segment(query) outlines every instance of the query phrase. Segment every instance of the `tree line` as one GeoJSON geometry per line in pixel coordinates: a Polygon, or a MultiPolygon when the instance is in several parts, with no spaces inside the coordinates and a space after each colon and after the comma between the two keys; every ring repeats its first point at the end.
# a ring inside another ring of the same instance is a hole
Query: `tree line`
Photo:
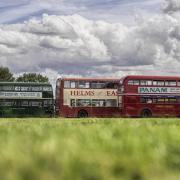
{"type": "Polygon", "coordinates": [[[37,73],[24,73],[24,74],[19,76],[15,78],[13,74],[14,73],[11,73],[8,67],[2,67],[1,65],[0,70],[0,82],[40,82],[44,83],[49,82],[49,81],[48,77],[42,75],[37,73]]]}

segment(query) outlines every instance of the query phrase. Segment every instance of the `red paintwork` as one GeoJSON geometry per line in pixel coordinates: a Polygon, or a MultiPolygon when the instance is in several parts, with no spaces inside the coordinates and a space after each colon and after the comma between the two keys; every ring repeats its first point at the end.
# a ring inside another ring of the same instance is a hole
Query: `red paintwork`
{"type": "Polygon", "coordinates": [[[120,116],[120,111],[118,107],[71,107],[63,105],[63,101],[64,93],[63,95],[64,89],[64,81],[68,80],[72,80],[79,81],[77,80],[94,81],[102,81],[119,82],[119,79],[109,78],[62,78],[61,80],[61,78],[57,80],[57,85],[59,81],[60,82],[60,86],[56,86],[56,100],[55,107],[56,113],[58,116],[65,117],[77,117],[78,112],[81,110],[86,110],[88,113],[88,117],[116,117],[120,116]]]}
{"type": "MultiPolygon", "coordinates": [[[[180,116],[180,103],[169,103],[147,104],[140,103],[140,96],[142,96],[138,94],[138,87],[140,87],[140,85],[128,85],[128,81],[131,80],[171,80],[180,81],[180,77],[175,77],[177,76],[172,77],[168,76],[127,76],[121,79],[123,80],[124,92],[121,94],[118,95],[122,95],[123,100],[122,107],[122,116],[129,117],[139,117],[143,109],[149,109],[152,113],[153,116],[171,116],[175,117],[180,116]]],[[[145,86],[143,85],[142,85],[143,87],[145,86]]],[[[179,95],[180,97],[180,94],[178,94],[179,95]]]]}

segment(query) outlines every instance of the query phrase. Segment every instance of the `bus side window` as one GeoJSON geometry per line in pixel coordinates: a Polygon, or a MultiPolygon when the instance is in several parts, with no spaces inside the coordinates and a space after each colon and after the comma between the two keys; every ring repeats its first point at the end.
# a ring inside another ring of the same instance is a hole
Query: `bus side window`
{"type": "Polygon", "coordinates": [[[92,106],[95,107],[105,107],[106,103],[105,100],[95,99],[93,99],[92,102],[92,106]]]}
{"type": "Polygon", "coordinates": [[[106,102],[106,107],[117,107],[117,100],[113,99],[108,99],[106,102]]]}
{"type": "Polygon", "coordinates": [[[165,99],[163,98],[157,98],[157,103],[164,103],[165,99]]]}
{"type": "Polygon", "coordinates": [[[140,85],[146,85],[146,80],[140,80],[140,85]]]}
{"type": "Polygon", "coordinates": [[[81,88],[86,89],[90,88],[90,82],[83,81],[79,81],[78,88],[81,88]]]}
{"type": "Polygon", "coordinates": [[[104,89],[106,85],[104,82],[92,82],[91,84],[91,88],[94,89],[104,89]]]}
{"type": "Polygon", "coordinates": [[[43,91],[52,91],[52,87],[50,86],[46,86],[42,87],[43,89],[43,91]]]}
{"type": "Polygon", "coordinates": [[[7,91],[14,91],[14,86],[2,86],[2,89],[0,90],[7,91]]]}
{"type": "Polygon", "coordinates": [[[155,80],[154,82],[153,80],[153,85],[156,86],[164,86],[164,81],[159,81],[155,80]]]}
{"type": "Polygon", "coordinates": [[[76,99],[71,99],[71,107],[75,107],[76,104],[74,103],[76,103],[75,100],[76,99]]]}
{"type": "Polygon", "coordinates": [[[150,98],[148,98],[146,102],[147,103],[149,104],[152,103],[152,99],[150,98]]]}
{"type": "Polygon", "coordinates": [[[177,101],[177,99],[175,98],[169,98],[169,102],[172,103],[176,103],[177,101]]]}
{"type": "Polygon", "coordinates": [[[76,82],[75,81],[71,81],[70,88],[74,88],[72,89],[76,88],[76,82]]]}
{"type": "Polygon", "coordinates": [[[128,83],[128,85],[139,85],[140,83],[140,81],[138,80],[129,80],[128,83]]]}
{"type": "Polygon", "coordinates": [[[21,91],[31,91],[31,87],[29,86],[21,86],[21,91]]]}
{"type": "Polygon", "coordinates": [[[148,86],[152,85],[152,81],[150,80],[140,80],[140,85],[147,85],[148,86]]]}
{"type": "Polygon", "coordinates": [[[70,81],[64,81],[64,88],[70,88],[70,81]]]}
{"type": "Polygon", "coordinates": [[[141,103],[146,103],[146,99],[143,97],[141,97],[140,100],[141,103]]]}
{"type": "Polygon", "coordinates": [[[142,97],[140,100],[141,103],[146,103],[150,104],[153,103],[153,99],[152,98],[142,97]]]}
{"type": "Polygon", "coordinates": [[[176,86],[176,81],[165,81],[165,86],[176,86]]]}
{"type": "Polygon", "coordinates": [[[116,83],[111,82],[107,82],[105,85],[105,88],[110,89],[117,89],[118,88],[118,84],[116,83]]]}
{"type": "Polygon", "coordinates": [[[134,80],[133,83],[135,85],[139,85],[139,80],[134,80]]]}
{"type": "Polygon", "coordinates": [[[133,85],[133,80],[129,80],[128,83],[128,85],[133,85]]]}
{"type": "Polygon", "coordinates": [[[19,86],[15,86],[14,90],[16,91],[20,91],[21,89],[21,87],[19,86]]]}
{"type": "Polygon", "coordinates": [[[76,102],[76,106],[82,107],[86,107],[91,106],[91,100],[89,99],[77,99],[76,102]]]}
{"type": "Polygon", "coordinates": [[[150,86],[151,84],[152,86],[152,81],[151,80],[147,80],[146,83],[146,85],[150,86]]]}
{"type": "Polygon", "coordinates": [[[24,100],[21,102],[21,106],[23,106],[28,107],[29,105],[29,104],[28,100],[24,100]]]}

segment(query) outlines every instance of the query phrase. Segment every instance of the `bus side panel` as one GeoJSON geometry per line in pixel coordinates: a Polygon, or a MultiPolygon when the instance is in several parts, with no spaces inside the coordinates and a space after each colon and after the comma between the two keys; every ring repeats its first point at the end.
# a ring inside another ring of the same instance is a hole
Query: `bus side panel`
{"type": "Polygon", "coordinates": [[[127,117],[134,117],[132,116],[136,117],[140,115],[139,114],[138,110],[140,107],[139,100],[138,96],[132,96],[126,95],[128,96],[124,96],[124,106],[123,115],[125,115],[127,117]]]}
{"type": "Polygon", "coordinates": [[[78,112],[82,110],[86,111],[88,113],[88,117],[120,117],[120,112],[118,107],[105,107],[107,108],[101,107],[96,107],[98,108],[90,107],[75,107],[63,106],[62,108],[61,106],[61,111],[60,116],[65,117],[78,117],[78,112]]]}
{"type": "Polygon", "coordinates": [[[151,111],[152,115],[153,116],[158,117],[162,116],[166,114],[174,114],[174,110],[169,110],[165,108],[165,104],[147,104],[140,103],[140,97],[138,96],[128,96],[128,95],[124,97],[124,102],[123,115],[127,117],[139,117],[141,116],[141,112],[145,109],[149,109],[151,111]]]}
{"type": "Polygon", "coordinates": [[[92,118],[93,117],[120,117],[120,112],[118,107],[99,107],[95,108],[93,107],[91,111],[92,118]]]}

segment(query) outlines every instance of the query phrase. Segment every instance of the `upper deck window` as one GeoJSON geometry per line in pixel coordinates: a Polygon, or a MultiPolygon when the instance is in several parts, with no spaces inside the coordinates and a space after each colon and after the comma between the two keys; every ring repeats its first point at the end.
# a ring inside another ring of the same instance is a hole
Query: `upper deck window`
{"type": "Polygon", "coordinates": [[[156,86],[164,86],[164,81],[155,81],[157,80],[153,81],[153,85],[156,86]]]}
{"type": "Polygon", "coordinates": [[[64,88],[76,88],[76,81],[64,81],[64,88]]]}
{"type": "Polygon", "coordinates": [[[75,81],[71,81],[70,86],[70,88],[76,88],[76,82],[75,81]]]}
{"type": "Polygon", "coordinates": [[[176,86],[176,81],[165,81],[165,86],[176,86]]]}
{"type": "Polygon", "coordinates": [[[52,91],[52,87],[50,86],[44,86],[43,89],[43,91],[52,91]]]}
{"type": "Polygon", "coordinates": [[[152,85],[152,81],[150,80],[140,80],[140,85],[143,85],[148,86],[152,85]]]}
{"type": "Polygon", "coordinates": [[[42,91],[42,86],[32,86],[32,91],[42,91]]]}
{"type": "Polygon", "coordinates": [[[78,88],[82,88],[86,89],[90,88],[90,82],[83,81],[79,81],[78,88]]]}
{"type": "Polygon", "coordinates": [[[64,88],[70,88],[70,81],[64,81],[64,88]]]}
{"type": "Polygon", "coordinates": [[[0,89],[0,90],[5,91],[14,91],[14,86],[9,86],[3,85],[5,86],[1,86],[0,89]]]}
{"type": "Polygon", "coordinates": [[[91,84],[91,88],[94,89],[101,89],[105,88],[105,83],[103,82],[92,82],[91,84]]]}
{"type": "Polygon", "coordinates": [[[105,84],[105,88],[110,89],[117,89],[118,87],[118,83],[112,82],[108,82],[105,84]]]}
{"type": "Polygon", "coordinates": [[[3,91],[11,91],[22,92],[26,92],[30,91],[28,92],[34,91],[38,91],[36,92],[41,91],[52,91],[52,87],[49,85],[45,86],[35,85],[31,86],[33,85],[27,85],[29,84],[25,85],[20,85],[16,84],[18,85],[11,85],[13,86],[7,85],[0,86],[0,90],[3,91]]]}
{"type": "Polygon", "coordinates": [[[133,85],[133,80],[129,80],[128,83],[128,85],[133,85]]]}
{"type": "Polygon", "coordinates": [[[133,84],[135,85],[139,85],[139,80],[134,80],[133,84]]]}
{"type": "Polygon", "coordinates": [[[30,86],[22,86],[21,89],[21,91],[31,91],[32,90],[30,86]]]}
{"type": "Polygon", "coordinates": [[[20,91],[21,89],[21,87],[19,86],[15,86],[14,90],[16,91],[20,91]]]}
{"type": "Polygon", "coordinates": [[[144,80],[140,80],[140,85],[146,85],[146,81],[144,80]]]}
{"type": "Polygon", "coordinates": [[[128,83],[128,85],[139,85],[139,80],[129,80],[128,83]]]}

